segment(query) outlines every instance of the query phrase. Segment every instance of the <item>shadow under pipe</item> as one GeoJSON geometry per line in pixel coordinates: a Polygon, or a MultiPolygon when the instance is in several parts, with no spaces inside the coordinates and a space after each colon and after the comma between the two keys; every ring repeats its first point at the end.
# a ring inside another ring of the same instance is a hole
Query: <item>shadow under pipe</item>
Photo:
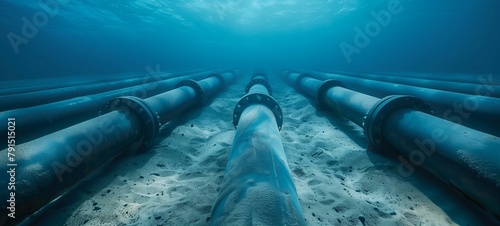
{"type": "Polygon", "coordinates": [[[411,96],[395,95],[380,99],[344,88],[340,82],[333,80],[322,81],[303,75],[291,74],[285,78],[290,84],[310,97],[316,99],[318,106],[322,108],[327,108],[341,114],[363,128],[371,147],[387,155],[397,157],[400,162],[397,172],[404,177],[408,177],[414,172],[416,167],[421,167],[479,204],[498,218],[500,217],[500,165],[498,161],[500,157],[500,152],[497,151],[500,146],[500,138],[433,116],[429,106],[421,100],[411,96]]]}
{"type": "MultiPolygon", "coordinates": [[[[2,202],[0,213],[0,225],[15,223],[31,215],[53,200],[61,196],[72,188],[87,176],[119,155],[125,153],[130,154],[140,151],[145,151],[151,146],[159,130],[160,125],[192,107],[198,106],[210,98],[233,80],[235,76],[229,72],[221,75],[213,74],[209,77],[200,81],[186,80],[179,83],[176,89],[145,99],[130,96],[113,99],[106,104],[107,113],[95,118],[29,142],[15,146],[15,162],[7,162],[7,158],[0,158],[0,166],[2,171],[9,171],[11,166],[15,168],[15,191],[0,190],[0,198],[4,200],[15,199],[15,219],[9,217],[11,202],[2,202]],[[16,192],[14,196],[9,192],[16,192]]],[[[8,184],[9,178],[1,177],[0,184],[8,184]]]]}
{"type": "Polygon", "coordinates": [[[295,188],[287,162],[279,131],[282,124],[282,112],[277,102],[270,96],[271,90],[266,78],[261,74],[256,74],[248,84],[246,90],[246,95],[242,97],[235,107],[233,117],[233,124],[237,128],[220,192],[212,209],[210,225],[305,225],[305,222],[295,188]]]}

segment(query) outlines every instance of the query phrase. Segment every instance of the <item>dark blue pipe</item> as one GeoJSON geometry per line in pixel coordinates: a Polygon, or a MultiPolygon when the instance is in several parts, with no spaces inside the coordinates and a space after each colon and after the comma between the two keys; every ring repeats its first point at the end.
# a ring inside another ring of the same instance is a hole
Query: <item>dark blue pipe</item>
{"type": "MultiPolygon", "coordinates": [[[[248,93],[238,103],[235,109],[234,123],[237,128],[223,182],[219,195],[212,209],[210,225],[305,225],[305,222],[295,188],[287,162],[279,131],[282,115],[278,104],[269,94],[268,86],[262,81],[256,82],[248,89],[248,93]]],[[[265,77],[254,77],[259,80],[265,77]]]]}
{"type": "MultiPolygon", "coordinates": [[[[15,162],[8,162],[6,157],[0,159],[0,171],[5,172],[9,171],[9,163],[17,163],[15,176],[16,180],[16,190],[0,189],[0,200],[9,200],[11,192],[15,192],[15,219],[8,217],[10,211],[7,207],[11,204],[4,201],[0,203],[0,225],[13,224],[22,220],[63,194],[88,175],[107,163],[115,157],[124,153],[133,153],[147,150],[152,144],[159,130],[161,124],[193,107],[197,106],[215,94],[216,90],[220,90],[234,79],[234,75],[229,72],[221,75],[214,75],[198,82],[191,80],[179,83],[179,87],[168,92],[145,99],[134,97],[119,97],[108,102],[105,107],[108,113],[29,142],[15,146],[15,162]]],[[[0,184],[8,184],[10,178],[2,176],[0,180],[0,184]]],[[[7,155],[8,150],[3,150],[3,154],[7,155]]]]}
{"type": "Polygon", "coordinates": [[[102,82],[107,82],[114,81],[122,79],[128,79],[141,77],[145,77],[145,75],[135,74],[113,74],[111,75],[103,75],[98,78],[94,78],[87,76],[68,76],[55,78],[33,79],[29,79],[10,81],[6,81],[2,86],[0,90],[0,95],[5,95],[16,94],[39,91],[74,86],[82,85],[91,84],[102,82]]]}
{"type": "Polygon", "coordinates": [[[498,161],[500,157],[500,152],[497,151],[500,146],[500,138],[433,116],[429,107],[422,101],[412,96],[390,96],[380,99],[340,87],[342,84],[330,81],[321,81],[302,75],[298,76],[292,73],[286,79],[299,90],[307,90],[306,95],[317,100],[319,105],[327,106],[329,110],[332,110],[345,116],[363,128],[372,148],[391,156],[398,156],[400,163],[398,169],[401,176],[410,176],[414,171],[416,167],[422,167],[452,187],[458,190],[490,212],[498,218],[500,214],[500,167],[498,161]],[[310,82],[303,82],[299,80],[307,80],[310,82]]]}
{"type": "MultiPolygon", "coordinates": [[[[16,130],[23,135],[18,137],[16,141],[20,143],[31,140],[97,116],[102,107],[108,100],[121,96],[136,96],[142,98],[146,98],[175,88],[178,83],[184,80],[189,79],[199,80],[208,77],[211,73],[215,73],[219,71],[209,71],[207,72],[202,72],[156,82],[106,92],[42,105],[21,109],[17,109],[4,112],[0,112],[0,121],[5,121],[9,118],[16,118],[16,130]]],[[[6,127],[0,127],[0,134],[8,132],[6,127]]],[[[0,149],[6,148],[6,144],[2,141],[0,149]]]]}
{"type": "MultiPolygon", "coordinates": [[[[500,99],[491,97],[471,95],[411,86],[377,81],[373,80],[356,78],[341,75],[312,72],[306,74],[310,77],[321,80],[334,79],[343,83],[345,87],[351,90],[367,94],[372,96],[381,98],[386,96],[398,94],[401,95],[411,95],[419,98],[427,102],[432,108],[436,116],[478,130],[500,137],[500,99]]],[[[300,75],[292,72],[291,74],[300,75]]]]}
{"type": "Polygon", "coordinates": [[[53,89],[6,95],[0,96],[0,111],[12,110],[13,109],[30,107],[59,101],[87,95],[105,92],[118,89],[140,85],[145,85],[149,83],[156,82],[166,79],[186,75],[192,73],[192,71],[188,71],[186,72],[181,72],[173,74],[162,74],[150,76],[145,76],[136,78],[122,79],[106,82],[98,82],[91,84],[65,87],[53,89]]]}
{"type": "MultiPolygon", "coordinates": [[[[367,79],[405,85],[416,86],[426,88],[448,91],[466,94],[475,95],[494,97],[499,98],[500,96],[500,82],[494,82],[492,79],[492,75],[484,75],[476,76],[475,78],[478,84],[474,83],[468,83],[452,81],[444,81],[427,79],[406,77],[403,75],[398,76],[394,75],[387,75],[366,73],[344,72],[336,72],[335,74],[345,75],[350,77],[357,78],[367,79]]],[[[451,75],[447,77],[454,77],[451,75]]]]}

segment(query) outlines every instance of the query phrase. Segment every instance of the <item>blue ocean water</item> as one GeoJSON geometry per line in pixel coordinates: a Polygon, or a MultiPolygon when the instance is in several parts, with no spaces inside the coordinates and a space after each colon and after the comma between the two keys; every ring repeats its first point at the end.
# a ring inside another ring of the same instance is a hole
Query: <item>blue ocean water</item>
{"type": "Polygon", "coordinates": [[[2,0],[0,4],[0,73],[1,79],[53,77],[71,75],[95,75],[120,72],[144,72],[146,67],[159,65],[162,70],[205,67],[276,68],[307,68],[314,69],[383,72],[403,71],[408,72],[481,73],[500,74],[500,2],[496,0],[464,0],[460,1],[444,0],[387,0],[377,1],[343,0],[306,1],[292,0],[281,1],[275,0],[218,0],[126,0],[117,2],[100,0],[48,0],[32,1],[2,0]]]}

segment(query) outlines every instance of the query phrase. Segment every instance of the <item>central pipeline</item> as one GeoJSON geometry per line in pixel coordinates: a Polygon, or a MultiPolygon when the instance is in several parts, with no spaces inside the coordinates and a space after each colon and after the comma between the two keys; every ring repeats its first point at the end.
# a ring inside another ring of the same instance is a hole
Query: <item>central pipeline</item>
{"type": "Polygon", "coordinates": [[[217,199],[212,209],[210,225],[306,225],[297,194],[287,162],[279,131],[282,125],[282,113],[279,104],[271,96],[271,88],[264,74],[258,72],[246,86],[246,95],[242,97],[236,105],[233,114],[233,123],[237,129],[228,161],[223,182],[217,199]]]}

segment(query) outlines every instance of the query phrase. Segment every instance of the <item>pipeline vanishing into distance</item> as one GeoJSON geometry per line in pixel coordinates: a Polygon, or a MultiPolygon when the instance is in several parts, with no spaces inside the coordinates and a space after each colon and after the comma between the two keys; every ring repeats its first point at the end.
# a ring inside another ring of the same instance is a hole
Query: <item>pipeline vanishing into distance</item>
{"type": "Polygon", "coordinates": [[[500,82],[493,81],[492,75],[484,75],[478,76],[477,81],[480,84],[472,83],[468,83],[453,81],[446,81],[436,80],[417,78],[412,78],[403,76],[374,74],[368,73],[340,72],[335,72],[335,74],[357,78],[366,79],[405,85],[415,86],[432,89],[448,91],[472,95],[475,95],[500,98],[500,82]]]}
{"type": "MultiPolygon", "coordinates": [[[[459,124],[500,137],[500,98],[489,97],[487,96],[471,95],[446,91],[424,88],[365,79],[356,78],[349,76],[316,72],[312,71],[304,71],[310,77],[321,80],[334,79],[342,82],[346,88],[369,95],[380,98],[395,94],[406,95],[411,95],[420,98],[430,105],[436,116],[453,122],[459,124]]],[[[481,92],[488,92],[487,87],[483,87],[481,92]]],[[[290,72],[296,76],[300,75],[300,73],[290,72]]]]}
{"type": "Polygon", "coordinates": [[[143,85],[169,78],[173,78],[194,73],[201,70],[196,71],[190,71],[168,74],[159,74],[152,76],[145,76],[127,79],[123,79],[106,82],[100,82],[89,84],[75,86],[71,86],[53,89],[30,92],[6,95],[0,96],[0,111],[3,111],[40,105],[87,95],[99,93],[139,85],[143,85]]]}
{"type": "Polygon", "coordinates": [[[217,199],[212,209],[210,225],[306,225],[284,151],[279,130],[282,124],[282,114],[280,106],[271,96],[271,88],[264,74],[258,72],[246,86],[246,94],[238,102],[233,113],[233,123],[237,129],[228,161],[223,182],[217,199]]]}
{"type": "MultiPolygon", "coordinates": [[[[8,118],[17,118],[23,120],[17,120],[16,125],[16,132],[24,135],[17,138],[16,142],[21,143],[35,139],[42,136],[70,126],[97,116],[102,107],[108,100],[121,96],[134,96],[142,98],[146,98],[173,89],[181,81],[188,79],[200,80],[207,77],[212,73],[221,73],[225,70],[208,71],[195,73],[173,78],[165,79],[156,75],[148,75],[141,80],[156,81],[126,88],[90,95],[75,98],[32,107],[0,112],[0,120],[7,121],[8,118]]],[[[7,127],[0,127],[0,133],[7,133],[7,127]]],[[[0,150],[6,149],[6,143],[1,143],[0,150]]]]}
{"type": "MultiPolygon", "coordinates": [[[[315,99],[319,108],[326,108],[342,115],[361,127],[362,127],[372,149],[397,158],[400,162],[398,169],[400,175],[406,177],[411,175],[417,166],[426,170],[477,203],[498,218],[500,217],[500,166],[497,162],[500,158],[500,152],[497,151],[500,146],[500,138],[434,116],[429,105],[422,100],[412,96],[398,95],[387,96],[381,99],[348,89],[343,87],[343,81],[331,80],[322,81],[311,77],[307,74],[290,73],[285,78],[288,83],[311,98],[315,99]]],[[[365,90],[372,89],[372,86],[366,86],[365,90]]]]}
{"type": "MultiPolygon", "coordinates": [[[[109,162],[117,156],[125,153],[130,154],[140,151],[145,151],[152,145],[161,125],[189,109],[203,104],[235,79],[234,72],[228,72],[221,74],[212,74],[201,81],[185,80],[178,83],[175,89],[144,99],[131,96],[120,97],[110,100],[105,106],[105,114],[40,138],[16,146],[16,164],[23,167],[17,167],[15,174],[17,178],[23,178],[23,180],[17,180],[15,196],[11,196],[7,189],[0,189],[0,199],[4,200],[15,199],[16,219],[7,217],[9,202],[2,202],[0,213],[0,225],[13,224],[27,218],[50,202],[64,194],[90,174],[109,162]]],[[[0,169],[4,172],[9,172],[7,158],[0,158],[0,169]]],[[[8,184],[8,177],[1,177],[0,184],[8,184]]]]}
{"type": "MultiPolygon", "coordinates": [[[[0,95],[20,94],[23,93],[47,90],[68,87],[100,83],[109,82],[125,79],[142,78],[149,77],[144,74],[134,73],[119,73],[117,74],[103,75],[95,76],[70,76],[51,78],[9,81],[6,81],[0,85],[0,95]]],[[[175,74],[184,71],[175,71],[162,73],[162,72],[151,71],[148,75],[175,74]]],[[[185,71],[183,72],[189,73],[189,71],[185,71]]],[[[192,71],[193,74],[197,71],[192,71]]]]}

